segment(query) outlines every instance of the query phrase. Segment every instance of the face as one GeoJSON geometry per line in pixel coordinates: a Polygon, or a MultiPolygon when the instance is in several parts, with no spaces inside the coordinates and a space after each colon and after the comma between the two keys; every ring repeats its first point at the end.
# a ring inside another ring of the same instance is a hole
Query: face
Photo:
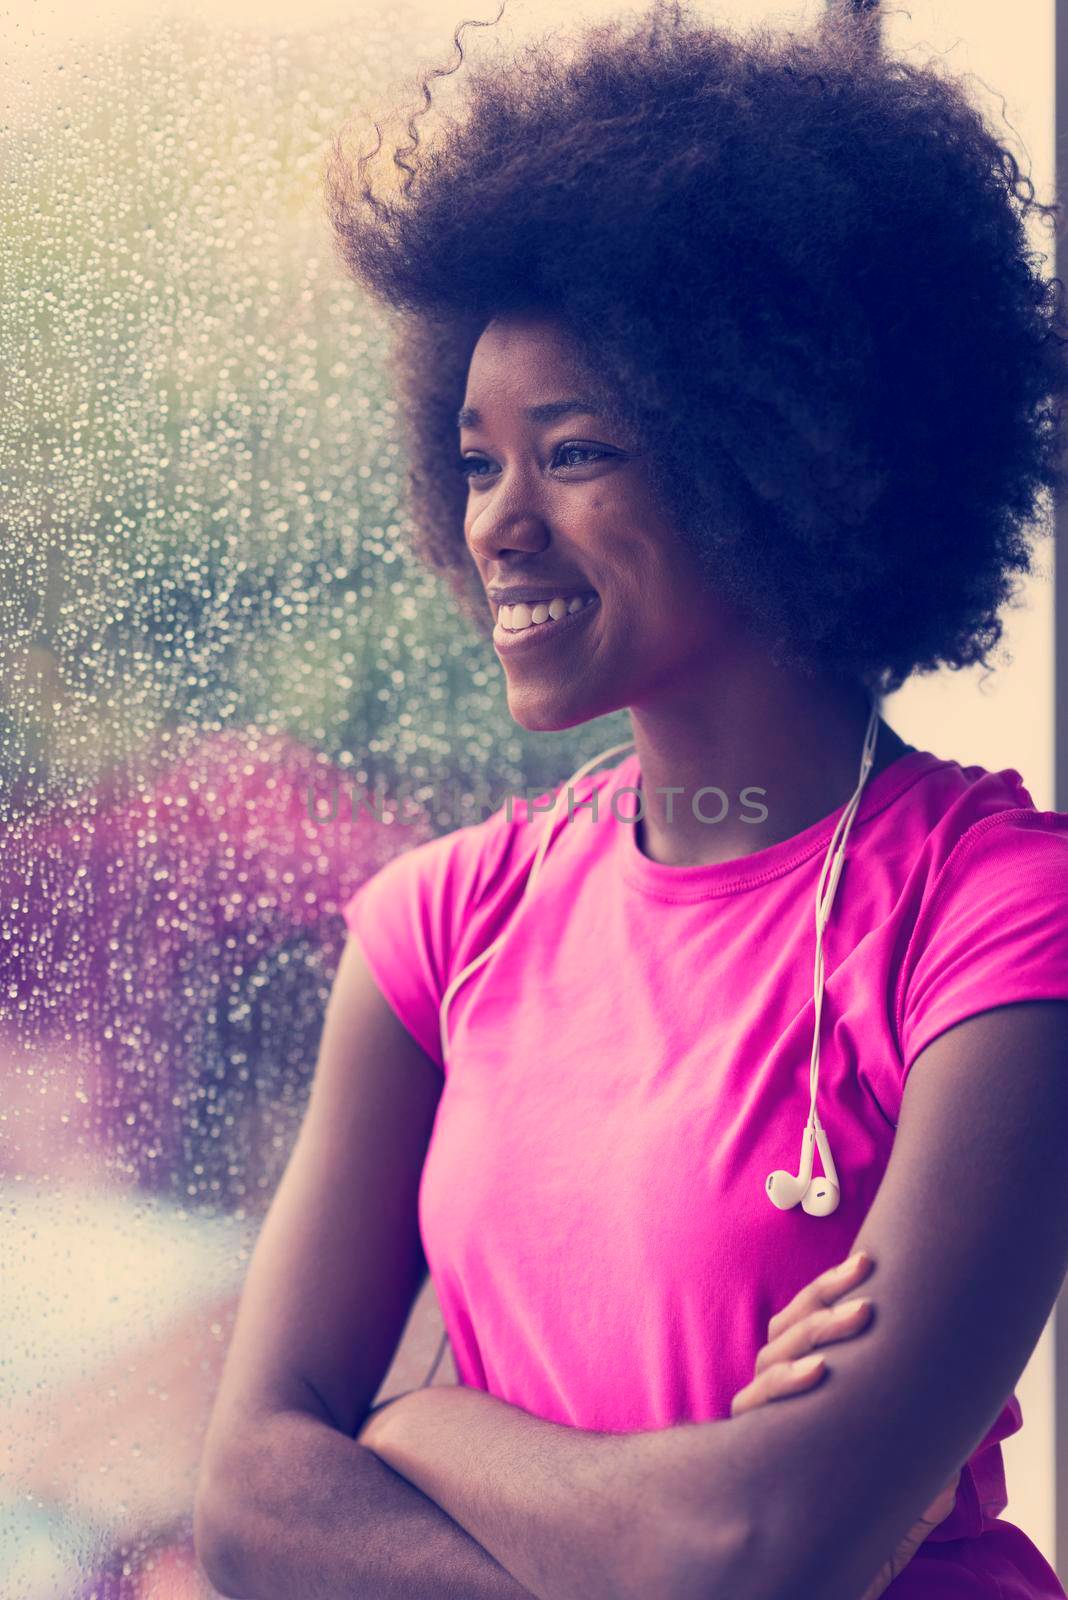
{"type": "Polygon", "coordinates": [[[568,727],[618,709],[674,699],[681,705],[702,691],[731,652],[737,625],[698,571],[697,563],[656,506],[638,444],[590,405],[597,398],[565,330],[549,317],[515,316],[493,320],[482,333],[470,361],[465,398],[459,448],[468,481],[465,536],[496,619],[493,641],[505,670],[510,713],[520,725],[536,732],[568,727]],[[549,617],[517,632],[528,613],[500,611],[498,589],[529,605],[553,603],[549,617]],[[582,407],[566,414],[530,416],[528,409],[574,399],[582,407]]]}

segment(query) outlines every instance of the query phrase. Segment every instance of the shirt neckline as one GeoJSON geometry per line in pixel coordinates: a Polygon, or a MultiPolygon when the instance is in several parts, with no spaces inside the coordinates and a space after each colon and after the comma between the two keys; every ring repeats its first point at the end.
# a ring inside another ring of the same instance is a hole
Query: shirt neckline
{"type": "MultiPolygon", "coordinates": [[[[616,829],[615,846],[625,882],[658,899],[685,902],[725,895],[748,890],[797,868],[822,849],[825,854],[849,796],[834,811],[791,838],[775,843],[744,857],[711,864],[678,866],[653,861],[638,849],[636,826],[631,819],[638,803],[633,792],[609,811],[616,829]]],[[[849,833],[846,849],[847,857],[858,830],[924,776],[946,764],[932,752],[911,747],[866,783],[849,833]]],[[[611,790],[636,788],[641,783],[637,752],[621,761],[611,790]]]]}

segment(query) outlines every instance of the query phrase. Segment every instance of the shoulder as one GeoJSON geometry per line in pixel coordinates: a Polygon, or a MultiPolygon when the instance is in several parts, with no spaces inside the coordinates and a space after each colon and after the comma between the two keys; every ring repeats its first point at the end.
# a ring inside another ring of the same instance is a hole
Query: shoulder
{"type": "Polygon", "coordinates": [[[991,770],[932,758],[919,803],[926,808],[922,904],[917,919],[917,932],[940,918],[949,903],[980,903],[1028,896],[1060,902],[1068,889],[1068,813],[1038,809],[1016,769],[991,770]]]}
{"type": "Polygon", "coordinates": [[[480,934],[508,917],[526,889],[541,841],[547,836],[549,861],[567,856],[569,870],[575,869],[575,853],[589,852],[589,830],[571,825],[568,808],[586,807],[619,774],[618,766],[549,788],[505,795],[485,818],[407,845],[399,834],[396,852],[342,903],[342,914],[351,931],[403,922],[414,923],[433,941],[442,970],[448,970],[462,945],[477,948],[480,934]]]}
{"type": "MultiPolygon", "coordinates": [[[[1063,857],[1068,829],[1068,813],[1038,810],[1018,771],[1008,768],[994,771],[941,758],[928,751],[914,751],[906,759],[895,784],[885,790],[871,813],[869,868],[877,870],[901,891],[900,909],[915,923],[922,924],[946,890],[967,878],[974,880],[997,862],[1054,862],[1063,857]]],[[[865,820],[862,808],[857,821],[865,820]]]]}
{"type": "MultiPolygon", "coordinates": [[[[978,824],[1013,811],[1038,812],[1020,773],[1013,767],[995,770],[940,757],[928,750],[914,750],[882,774],[886,785],[874,809],[882,826],[873,830],[881,836],[888,828],[894,837],[904,837],[913,853],[922,850],[923,862],[938,871],[961,839],[978,824]]],[[[863,818],[868,808],[863,800],[857,821],[863,818]]]]}
{"type": "Polygon", "coordinates": [[[895,1014],[906,1073],[920,1051],[947,1027],[980,1010],[1021,1001],[1068,999],[1068,813],[1037,810],[1016,771],[992,772],[945,763],[956,771],[933,774],[935,792],[924,799],[935,810],[914,864],[914,894],[909,899],[911,922],[898,975],[895,1014]]]}
{"type": "Polygon", "coordinates": [[[370,917],[376,920],[406,909],[439,927],[467,916],[478,906],[487,885],[500,875],[501,864],[514,858],[516,851],[514,836],[519,824],[504,806],[482,821],[461,826],[408,845],[399,831],[395,853],[372,873],[341,906],[344,918],[351,931],[370,917]]]}
{"type": "Polygon", "coordinates": [[[429,883],[445,887],[471,913],[508,904],[525,889],[541,845],[543,862],[566,857],[571,870],[579,857],[590,855],[588,829],[572,825],[592,815],[599,821],[608,805],[608,791],[631,780],[633,757],[616,765],[539,791],[533,789],[509,795],[482,821],[452,830],[405,853],[408,871],[429,883]]]}

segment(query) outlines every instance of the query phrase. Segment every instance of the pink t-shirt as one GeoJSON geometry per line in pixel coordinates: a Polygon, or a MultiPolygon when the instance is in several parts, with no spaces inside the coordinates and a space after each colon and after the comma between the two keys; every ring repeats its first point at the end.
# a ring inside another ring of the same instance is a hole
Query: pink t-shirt
{"type": "MultiPolygon", "coordinates": [[[[728,1417],[732,1395],[749,1381],[771,1316],[821,1270],[844,1259],[875,1197],[890,1155],[906,1078],[914,1060],[938,1034],[974,1013],[1020,1000],[1068,999],[1068,814],[1037,811],[1017,771],[988,772],[912,748],[864,786],[826,934],[819,1105],[842,1185],[842,1203],[828,1219],[773,1208],[763,1186],[772,1169],[796,1170],[807,1112],[813,1019],[814,901],[824,857],[842,808],[792,838],[740,859],[704,866],[665,866],[641,854],[633,821],[640,778],[637,753],[578,781],[570,822],[563,782],[553,810],[530,814],[523,800],[390,859],[345,905],[344,916],[385,996],[427,1055],[440,1066],[439,1006],[450,980],[506,928],[502,946],[458,988],[448,1007],[448,1062],[418,1197],[422,1242],[461,1380],[552,1421],[597,1431],[635,1431],[728,1417]],[[554,833],[529,897],[522,893],[543,829],[554,833]]],[[[955,1508],[889,1590],[897,1600],[1060,1596],[1066,1593],[1030,1539],[997,1515],[1007,1504],[999,1441],[1022,1426],[1014,1394],[963,1472],[955,1508]]]]}

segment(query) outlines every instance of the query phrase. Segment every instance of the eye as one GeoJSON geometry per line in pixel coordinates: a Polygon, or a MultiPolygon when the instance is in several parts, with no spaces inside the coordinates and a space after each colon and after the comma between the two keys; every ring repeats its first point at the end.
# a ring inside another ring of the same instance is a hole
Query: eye
{"type": "MultiPolygon", "coordinates": [[[[554,462],[562,455],[576,452],[587,457],[598,458],[608,457],[611,453],[598,447],[586,446],[572,442],[565,442],[558,446],[554,454],[554,462]]],[[[469,480],[476,477],[483,478],[486,474],[473,470],[480,466],[487,465],[486,458],[477,456],[460,457],[456,465],[457,472],[463,477],[469,480]]]]}

